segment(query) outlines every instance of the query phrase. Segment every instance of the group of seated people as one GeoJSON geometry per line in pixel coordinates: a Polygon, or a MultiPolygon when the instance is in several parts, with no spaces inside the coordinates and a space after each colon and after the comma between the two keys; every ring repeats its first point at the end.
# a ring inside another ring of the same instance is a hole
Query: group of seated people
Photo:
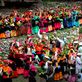
{"type": "Polygon", "coordinates": [[[82,25],[82,15],[81,6],[79,5],[75,5],[77,6],[73,5],[72,8],[69,4],[67,7],[59,6],[58,6],[55,8],[53,7],[41,9],[39,8],[35,10],[29,10],[21,13],[16,10],[13,10],[10,15],[6,16],[2,15],[0,15],[0,38],[6,38],[10,37],[15,36],[26,34],[37,34],[40,29],[40,33],[47,32],[45,33],[60,29],[70,28],[75,26],[76,27],[80,27],[78,26],[82,25]]]}

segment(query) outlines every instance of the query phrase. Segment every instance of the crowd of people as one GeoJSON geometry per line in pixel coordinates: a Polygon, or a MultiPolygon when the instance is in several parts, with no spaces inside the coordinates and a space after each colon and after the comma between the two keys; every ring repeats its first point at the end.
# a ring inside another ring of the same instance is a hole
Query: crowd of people
{"type": "MultiPolygon", "coordinates": [[[[49,40],[49,38],[47,34],[45,33],[41,33],[43,34],[38,33],[38,35],[28,35],[23,45],[21,42],[14,40],[10,43],[10,47],[9,50],[10,54],[9,54],[7,59],[2,59],[4,58],[0,57],[0,76],[1,82],[12,82],[12,78],[16,78],[20,75],[23,75],[25,79],[26,78],[29,78],[29,82],[36,82],[36,78],[34,77],[38,74],[41,78],[43,78],[48,82],[49,79],[53,79],[54,81],[58,81],[64,79],[68,82],[76,82],[76,81],[79,76],[79,80],[81,77],[81,67],[82,63],[81,58],[81,52],[79,53],[78,51],[79,45],[82,45],[82,43],[77,41],[74,41],[70,43],[67,43],[65,39],[65,41],[55,36],[55,34],[54,33],[54,38],[49,40]]],[[[77,81],[80,82],[82,81],[77,81]]]]}
{"type": "MultiPolygon", "coordinates": [[[[70,4],[68,7],[56,6],[58,7],[54,8],[53,7],[41,9],[41,8],[34,10],[29,10],[23,13],[18,13],[18,11],[17,10],[13,10],[10,15],[6,16],[2,15],[0,15],[0,38],[7,38],[26,34],[27,36],[25,40],[19,41],[15,39],[10,43],[8,51],[9,51],[9,55],[3,55],[8,57],[5,60],[4,58],[0,56],[0,82],[12,82],[13,77],[14,78],[18,78],[20,74],[24,76],[24,78],[29,78],[29,82],[37,82],[36,78],[35,78],[37,74],[40,78],[42,78],[46,80],[46,82],[50,82],[51,79],[55,81],[58,81],[65,80],[68,82],[82,82],[82,48],[82,44],[78,39],[72,38],[72,41],[68,42],[69,38],[65,37],[61,38],[56,36],[56,30],[70,28],[74,27],[76,28],[82,25],[82,10],[79,8],[82,6],[75,6],[75,5],[70,8],[70,4]],[[50,32],[53,31],[52,38],[49,38],[48,32],[50,32]]],[[[5,40],[9,43],[10,40],[5,40]]],[[[0,47],[0,52],[2,52],[2,50],[0,47]]],[[[7,43],[2,44],[5,46],[6,44],[7,43]]],[[[5,49],[6,51],[6,48],[3,48],[3,50],[5,49]]],[[[76,32],[73,30],[74,33],[73,34],[76,32]]],[[[68,33],[70,37],[71,37],[69,33],[68,33]]],[[[77,33],[76,33],[77,35],[79,34],[77,33]]],[[[0,43],[1,45],[1,40],[0,43]]]]}
{"type": "Polygon", "coordinates": [[[73,5],[70,9],[70,5],[66,7],[66,8],[62,6],[57,6],[55,9],[54,7],[46,8],[43,9],[39,8],[35,10],[29,10],[23,13],[17,12],[17,10],[13,10],[13,12],[11,12],[11,14],[7,16],[1,15],[0,16],[0,38],[6,38],[10,37],[15,36],[26,34],[37,34],[40,28],[40,33],[47,32],[45,33],[60,29],[65,28],[63,29],[68,28],[70,28],[75,26],[76,27],[80,27],[78,26],[82,25],[82,15],[81,6],[79,5],[73,5]]]}

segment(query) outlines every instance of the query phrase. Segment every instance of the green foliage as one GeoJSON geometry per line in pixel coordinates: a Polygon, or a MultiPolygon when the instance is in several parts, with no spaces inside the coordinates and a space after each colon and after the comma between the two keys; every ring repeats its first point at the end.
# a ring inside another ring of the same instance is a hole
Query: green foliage
{"type": "Polygon", "coordinates": [[[79,34],[82,34],[82,27],[80,28],[79,29],[79,34]]]}

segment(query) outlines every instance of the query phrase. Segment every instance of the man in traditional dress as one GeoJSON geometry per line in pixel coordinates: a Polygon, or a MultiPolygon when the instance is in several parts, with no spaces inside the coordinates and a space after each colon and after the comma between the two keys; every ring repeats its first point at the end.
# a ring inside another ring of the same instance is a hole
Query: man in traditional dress
{"type": "Polygon", "coordinates": [[[82,68],[82,64],[81,57],[82,53],[78,53],[76,59],[76,74],[80,73],[82,68]]]}

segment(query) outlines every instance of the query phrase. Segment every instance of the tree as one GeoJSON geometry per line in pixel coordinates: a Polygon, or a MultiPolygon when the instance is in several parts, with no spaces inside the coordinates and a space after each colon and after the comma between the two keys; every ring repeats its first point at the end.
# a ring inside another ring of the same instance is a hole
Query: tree
{"type": "Polygon", "coordinates": [[[1,6],[5,6],[5,4],[4,0],[1,0],[1,6]]]}

